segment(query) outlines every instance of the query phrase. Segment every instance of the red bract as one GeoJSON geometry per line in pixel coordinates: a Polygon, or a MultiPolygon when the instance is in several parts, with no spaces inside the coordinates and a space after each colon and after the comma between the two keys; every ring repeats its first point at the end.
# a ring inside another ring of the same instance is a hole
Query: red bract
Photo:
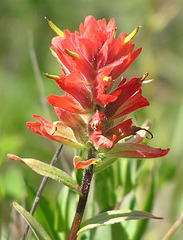
{"type": "MultiPolygon", "coordinates": [[[[43,118],[37,115],[33,115],[33,117],[37,119],[40,122],[29,122],[27,123],[27,127],[34,132],[45,137],[49,138],[53,140],[67,145],[73,147],[83,148],[85,146],[84,143],[88,140],[86,134],[86,127],[83,121],[84,120],[79,119],[79,115],[71,116],[72,113],[66,112],[66,116],[63,112],[63,117],[64,115],[65,119],[64,121],[57,121],[53,123],[51,123],[47,121],[43,118]],[[70,119],[66,126],[64,123],[66,120],[70,119]],[[77,127],[73,129],[74,123],[77,127]],[[79,139],[80,141],[77,140],[79,139]]],[[[58,117],[60,114],[60,110],[56,110],[58,113],[58,117]]]]}
{"type": "MultiPolygon", "coordinates": [[[[93,16],[88,16],[85,20],[84,24],[81,24],[79,32],[72,33],[68,30],[60,31],[50,21],[49,23],[58,36],[53,37],[51,51],[61,65],[63,74],[56,76],[46,74],[46,76],[55,80],[58,86],[67,93],[63,96],[58,96],[52,95],[48,97],[48,102],[54,106],[60,121],[53,123],[48,122],[39,116],[34,116],[41,122],[29,123],[27,124],[30,129],[39,134],[59,142],[72,146],[86,148],[93,146],[99,154],[104,153],[109,157],[130,157],[151,158],[164,156],[168,153],[169,149],[165,150],[153,148],[140,144],[145,136],[145,134],[138,134],[142,128],[132,125],[132,119],[126,119],[128,114],[149,105],[148,100],[142,96],[142,84],[147,74],[141,78],[134,78],[127,82],[123,78],[116,89],[112,91],[115,80],[127,69],[140,53],[142,48],[134,51],[135,46],[132,42],[132,38],[138,33],[139,27],[134,30],[131,34],[125,34],[121,33],[117,39],[115,38],[116,32],[115,19],[111,19],[107,25],[105,18],[97,22],[93,16]]],[[[79,157],[74,159],[74,167],[79,168],[86,167],[91,164],[98,163],[95,159],[78,161],[79,157]]],[[[143,131],[147,131],[143,127],[143,131]]]]}
{"type": "MultiPolygon", "coordinates": [[[[116,28],[114,19],[111,19],[107,25],[105,20],[96,21],[94,17],[88,16],[85,20],[84,25],[80,24],[80,32],[71,33],[69,30],[65,30],[62,36],[55,37],[52,41],[52,48],[56,52],[52,52],[62,66],[63,75],[59,75],[60,79],[56,83],[68,94],[70,98],[74,98],[77,102],[75,104],[77,105],[76,109],[78,109],[78,102],[85,111],[81,108],[80,113],[89,113],[93,108],[93,102],[101,106],[104,106],[111,102],[115,101],[117,97],[110,94],[110,91],[116,78],[120,76],[126,69],[136,58],[141,52],[142,48],[139,49],[133,52],[134,48],[134,44],[132,44],[131,38],[137,33],[139,28],[138,27],[128,40],[128,35],[121,34],[117,40],[115,38],[116,28]]],[[[63,107],[63,105],[68,105],[68,99],[61,98],[61,102],[57,97],[52,96],[47,99],[54,106],[63,107]],[[57,103],[62,102],[62,106],[57,103]]]]}

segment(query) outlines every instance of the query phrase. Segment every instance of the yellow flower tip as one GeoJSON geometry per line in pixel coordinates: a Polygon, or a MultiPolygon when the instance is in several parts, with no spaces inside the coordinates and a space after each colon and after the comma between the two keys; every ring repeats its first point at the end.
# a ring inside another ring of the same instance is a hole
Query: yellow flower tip
{"type": "Polygon", "coordinates": [[[112,77],[111,76],[107,77],[108,76],[104,76],[103,79],[104,82],[111,82],[112,81],[112,77]]]}
{"type": "Polygon", "coordinates": [[[43,76],[44,74],[47,78],[56,80],[60,80],[60,77],[57,75],[51,75],[47,73],[43,73],[43,76]]]}
{"type": "Polygon", "coordinates": [[[78,54],[67,49],[65,49],[66,53],[71,56],[74,57],[79,58],[79,54],[78,54]]]}
{"type": "Polygon", "coordinates": [[[47,20],[49,25],[55,33],[59,36],[64,37],[64,33],[51,21],[46,18],[48,17],[45,17],[45,20],[47,20]]]}
{"type": "Polygon", "coordinates": [[[142,82],[146,79],[149,74],[147,71],[140,79],[142,82]]]}
{"type": "Polygon", "coordinates": [[[108,88],[109,86],[112,81],[112,77],[111,76],[107,77],[109,76],[104,76],[102,80],[103,81],[103,85],[106,90],[107,86],[108,88]]]}
{"type": "Polygon", "coordinates": [[[146,79],[149,75],[148,71],[147,73],[145,73],[142,77],[138,79],[138,83],[139,81],[143,83],[143,84],[147,84],[153,81],[154,81],[154,79],[150,79],[146,80],[146,79]]]}
{"type": "Polygon", "coordinates": [[[113,36],[115,37],[117,31],[117,27],[116,26],[113,32],[113,36]]]}
{"type": "Polygon", "coordinates": [[[11,154],[7,154],[7,156],[9,159],[21,162],[23,162],[21,158],[15,155],[11,154]]]}
{"type": "Polygon", "coordinates": [[[135,28],[133,32],[127,36],[124,40],[124,44],[127,44],[137,33],[141,27],[142,26],[137,26],[139,27],[135,28]]]}
{"type": "Polygon", "coordinates": [[[146,80],[146,79],[149,75],[149,73],[145,73],[139,80],[144,84],[146,84],[151,82],[155,79],[150,79],[146,80]]]}
{"type": "Polygon", "coordinates": [[[134,85],[135,85],[140,82],[143,83],[144,83],[144,81],[147,77],[149,74],[150,73],[145,73],[143,76],[137,79],[134,85]]]}

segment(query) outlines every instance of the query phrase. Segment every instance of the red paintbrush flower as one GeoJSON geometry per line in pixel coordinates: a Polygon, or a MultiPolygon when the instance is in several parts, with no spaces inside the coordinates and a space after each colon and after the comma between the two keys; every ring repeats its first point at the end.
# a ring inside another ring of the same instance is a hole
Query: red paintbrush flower
{"type": "Polygon", "coordinates": [[[80,24],[80,32],[72,33],[68,30],[63,31],[62,36],[55,37],[52,41],[52,52],[61,65],[63,73],[55,82],[69,95],[60,97],[56,96],[49,96],[48,100],[53,106],[62,107],[66,110],[70,111],[72,110],[68,107],[69,97],[75,100],[76,108],[81,114],[93,111],[93,103],[103,106],[116,100],[117,96],[111,95],[110,91],[116,78],[120,76],[126,69],[136,58],[141,52],[142,48],[134,51],[134,45],[131,40],[139,30],[138,26],[131,35],[120,34],[119,38],[115,39],[116,28],[114,19],[111,19],[107,25],[105,19],[97,21],[92,16],[88,16],[85,20],[84,25],[80,24]],[[81,105],[80,110],[78,104],[81,105]]]}
{"type": "MultiPolygon", "coordinates": [[[[48,97],[48,102],[55,107],[55,110],[60,120],[54,123],[49,122],[38,116],[34,116],[41,122],[27,123],[27,125],[32,131],[61,143],[80,148],[89,148],[92,144],[101,157],[102,152],[108,157],[128,157],[151,158],[164,156],[168,153],[169,149],[165,150],[153,148],[140,144],[145,136],[145,134],[138,135],[139,130],[149,131],[148,130],[132,125],[132,119],[126,119],[128,114],[149,105],[148,100],[142,96],[142,84],[147,76],[147,74],[140,78],[134,78],[127,82],[123,78],[115,90],[111,90],[116,79],[125,71],[141,52],[142,48],[134,51],[135,46],[132,42],[132,38],[138,33],[139,27],[134,30],[131,34],[125,34],[121,33],[117,39],[115,38],[116,32],[115,19],[111,19],[107,25],[105,18],[97,22],[93,16],[88,16],[85,20],[84,24],[81,24],[79,32],[72,33],[68,30],[60,31],[53,23],[49,21],[50,27],[59,35],[52,39],[51,51],[60,64],[63,74],[56,76],[45,74],[46,76],[55,80],[58,86],[67,93],[63,96],[58,96],[52,95],[48,97]]],[[[74,167],[81,168],[99,162],[99,159],[92,159],[85,161],[79,161],[77,156],[74,161],[74,167]]]]}

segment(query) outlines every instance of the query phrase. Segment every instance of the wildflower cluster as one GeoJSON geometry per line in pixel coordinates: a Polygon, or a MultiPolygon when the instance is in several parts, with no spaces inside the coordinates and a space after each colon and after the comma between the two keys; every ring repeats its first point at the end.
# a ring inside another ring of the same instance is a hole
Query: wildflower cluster
{"type": "Polygon", "coordinates": [[[28,122],[27,126],[34,132],[41,135],[56,141],[73,147],[85,149],[94,148],[97,154],[95,159],[84,159],[78,156],[74,157],[74,164],[75,168],[84,168],[92,164],[100,162],[103,156],[110,157],[149,158],[161,157],[167,154],[169,149],[164,150],[154,148],[141,144],[148,130],[134,125],[131,118],[127,118],[129,114],[141,108],[149,105],[148,100],[142,96],[142,84],[145,79],[147,74],[140,78],[134,78],[128,81],[123,77],[117,87],[115,84],[116,79],[128,68],[141,52],[142,48],[134,50],[135,45],[132,43],[132,39],[138,31],[139,27],[134,30],[131,34],[125,34],[121,33],[117,39],[115,38],[116,34],[116,27],[114,19],[111,19],[107,25],[105,18],[97,22],[93,16],[88,16],[85,20],[84,24],[81,24],[79,32],[72,33],[68,30],[61,31],[53,23],[49,21],[50,25],[57,35],[52,40],[51,52],[61,65],[62,71],[62,75],[52,75],[46,74],[47,77],[54,79],[57,84],[65,93],[65,95],[59,96],[52,95],[48,97],[48,102],[55,107],[55,111],[60,120],[52,123],[37,115],[32,115],[39,121],[33,122],[28,122]],[[142,134],[138,134],[141,129],[145,132],[142,134]]]}

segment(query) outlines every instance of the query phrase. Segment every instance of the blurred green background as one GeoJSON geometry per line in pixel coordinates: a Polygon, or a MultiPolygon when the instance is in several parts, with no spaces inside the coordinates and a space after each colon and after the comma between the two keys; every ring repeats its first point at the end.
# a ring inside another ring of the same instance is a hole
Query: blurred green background
{"type": "MultiPolygon", "coordinates": [[[[143,45],[143,51],[137,60],[123,75],[128,79],[142,76],[145,72],[149,72],[149,79],[155,79],[152,83],[143,86],[143,94],[150,101],[151,105],[145,109],[140,110],[136,115],[139,125],[147,118],[153,120],[152,132],[154,137],[148,144],[155,147],[171,148],[170,153],[165,158],[153,160],[158,168],[158,186],[156,190],[156,199],[153,210],[153,214],[165,217],[162,222],[151,220],[143,240],[161,239],[180,215],[183,210],[183,101],[183,45],[182,41],[183,35],[183,2],[179,0],[132,0],[124,1],[116,0],[110,1],[102,0],[1,0],[0,9],[0,105],[1,112],[0,117],[0,212],[1,229],[0,233],[1,239],[5,239],[7,232],[11,230],[15,236],[19,236],[21,229],[20,218],[11,206],[13,201],[23,202],[26,196],[26,192],[23,177],[27,178],[36,189],[42,179],[25,166],[7,159],[7,153],[12,153],[24,157],[30,157],[49,162],[55,151],[56,145],[31,132],[26,126],[26,121],[33,121],[32,114],[37,114],[53,121],[57,120],[51,107],[44,107],[44,98],[50,94],[59,94],[59,89],[54,82],[43,76],[41,72],[47,72],[51,74],[60,74],[61,70],[59,65],[49,52],[50,42],[55,35],[49,27],[44,17],[52,21],[61,29],[78,30],[79,24],[84,21],[85,17],[91,14],[97,19],[106,18],[107,22],[111,18],[115,18],[117,27],[117,35],[121,32],[128,33],[138,26],[143,26],[134,40],[137,48],[143,45]],[[36,69],[36,63],[35,54],[41,74],[36,69]],[[11,225],[12,219],[18,220],[11,225]]],[[[68,173],[72,167],[72,153],[68,152],[67,148],[64,148],[61,157],[62,161],[58,162],[58,167],[62,166],[68,173]]],[[[58,191],[60,186],[51,180],[44,192],[45,196],[49,194],[50,202],[58,191]]],[[[183,231],[180,227],[171,239],[182,239],[183,231]]]]}

